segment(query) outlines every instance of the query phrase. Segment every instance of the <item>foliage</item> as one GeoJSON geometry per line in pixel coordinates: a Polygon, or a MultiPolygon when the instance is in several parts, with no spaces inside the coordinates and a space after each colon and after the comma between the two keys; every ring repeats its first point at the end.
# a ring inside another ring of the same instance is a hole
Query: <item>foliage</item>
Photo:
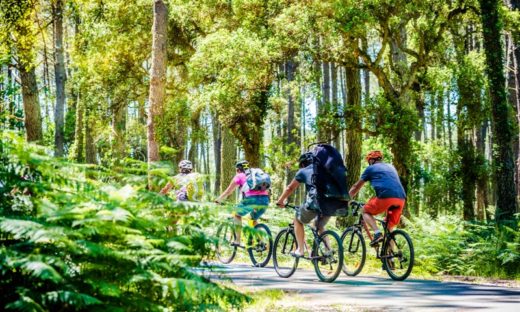
{"type": "Polygon", "coordinates": [[[446,215],[433,220],[427,216],[415,219],[410,229],[416,253],[417,267],[423,272],[438,274],[506,277],[520,277],[520,237],[519,233],[520,219],[509,225],[498,226],[494,224],[463,222],[457,215],[446,215]]]}
{"type": "Polygon", "coordinates": [[[129,185],[120,187],[115,183],[108,184],[87,178],[85,167],[52,158],[45,149],[27,144],[10,132],[2,135],[0,177],[1,184],[0,251],[0,301],[7,309],[49,311],[59,310],[82,311],[143,311],[227,309],[241,304],[246,299],[235,291],[212,283],[192,270],[208,252],[206,234],[202,231],[186,233],[183,229],[195,221],[203,227],[210,219],[207,208],[176,205],[166,198],[129,185]]]}

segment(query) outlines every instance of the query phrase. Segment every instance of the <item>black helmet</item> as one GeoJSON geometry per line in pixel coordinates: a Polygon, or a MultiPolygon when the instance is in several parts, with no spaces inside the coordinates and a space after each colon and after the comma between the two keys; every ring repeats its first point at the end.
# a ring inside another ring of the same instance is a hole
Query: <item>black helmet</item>
{"type": "Polygon", "coordinates": [[[300,156],[298,160],[299,162],[299,166],[300,168],[304,168],[308,166],[313,163],[313,160],[314,156],[312,152],[306,152],[300,156]]]}
{"type": "Polygon", "coordinates": [[[245,160],[240,160],[242,161],[238,161],[235,165],[236,168],[242,171],[247,171],[245,170],[249,169],[249,162],[245,160]]]}

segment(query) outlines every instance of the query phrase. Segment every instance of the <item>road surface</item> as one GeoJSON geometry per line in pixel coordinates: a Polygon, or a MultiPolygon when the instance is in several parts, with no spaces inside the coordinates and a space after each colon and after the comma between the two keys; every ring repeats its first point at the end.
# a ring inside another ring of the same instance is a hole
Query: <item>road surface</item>
{"type": "Polygon", "coordinates": [[[293,276],[287,279],[279,277],[272,266],[264,268],[256,268],[243,264],[222,265],[223,272],[237,285],[253,290],[278,289],[297,294],[299,299],[297,308],[310,311],[438,311],[511,311],[520,312],[520,288],[512,288],[454,282],[445,282],[410,278],[403,282],[396,282],[385,276],[371,276],[362,274],[356,277],[348,277],[342,273],[334,283],[324,283],[319,281],[313,270],[298,269],[293,276]]]}

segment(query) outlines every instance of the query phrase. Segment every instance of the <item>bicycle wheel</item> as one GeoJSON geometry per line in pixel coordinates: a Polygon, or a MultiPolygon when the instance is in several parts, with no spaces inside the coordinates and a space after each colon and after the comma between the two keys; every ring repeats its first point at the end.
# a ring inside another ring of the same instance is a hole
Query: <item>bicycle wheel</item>
{"type": "Polygon", "coordinates": [[[395,230],[390,235],[383,247],[383,254],[382,259],[384,268],[392,279],[400,281],[405,280],[411,272],[414,264],[414,248],[411,239],[407,233],[401,230],[395,230]]]}
{"type": "Polygon", "coordinates": [[[216,253],[218,258],[222,263],[227,264],[231,262],[234,258],[236,254],[237,247],[230,244],[235,241],[236,237],[235,228],[231,222],[225,222],[219,226],[217,232],[216,253]]]}
{"type": "Polygon", "coordinates": [[[349,276],[355,276],[359,274],[362,270],[364,266],[366,258],[366,245],[362,234],[357,228],[353,227],[348,227],[343,233],[341,237],[342,241],[343,251],[343,264],[342,269],[345,274],[349,276]]]}
{"type": "Polygon", "coordinates": [[[265,267],[268,263],[271,257],[272,251],[272,238],[270,230],[267,225],[263,224],[257,224],[254,228],[252,232],[249,236],[248,243],[248,248],[247,248],[249,256],[254,266],[259,267],[265,267]]]}
{"type": "Polygon", "coordinates": [[[289,254],[297,249],[297,242],[293,230],[289,228],[285,228],[279,233],[276,238],[274,243],[273,254],[273,262],[275,270],[280,277],[288,278],[294,273],[298,265],[299,259],[289,254]]]}
{"type": "Polygon", "coordinates": [[[343,251],[342,242],[339,236],[334,231],[327,230],[318,237],[318,241],[314,243],[312,255],[315,271],[319,279],[324,282],[332,282],[337,278],[341,271],[343,264],[343,251]]]}

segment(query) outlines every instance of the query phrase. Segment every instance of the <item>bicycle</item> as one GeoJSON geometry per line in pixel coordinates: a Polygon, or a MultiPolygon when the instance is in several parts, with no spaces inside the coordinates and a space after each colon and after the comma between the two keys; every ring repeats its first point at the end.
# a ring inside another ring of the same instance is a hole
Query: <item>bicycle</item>
{"type": "Polygon", "coordinates": [[[216,254],[221,263],[227,264],[233,261],[237,252],[237,248],[246,249],[254,266],[259,267],[265,267],[268,263],[272,254],[272,237],[270,229],[267,225],[259,223],[253,227],[252,224],[243,228],[242,230],[247,242],[245,246],[233,244],[236,240],[237,234],[237,227],[234,223],[233,217],[230,217],[218,227],[216,237],[216,254]]]}
{"type": "MultiPolygon", "coordinates": [[[[276,236],[273,251],[273,262],[275,270],[280,277],[287,278],[293,275],[298,266],[299,260],[301,258],[312,261],[316,273],[319,279],[324,282],[333,282],[340,274],[343,263],[343,253],[341,240],[338,234],[333,231],[328,230],[318,235],[317,230],[309,225],[306,226],[310,228],[313,235],[313,243],[311,255],[308,257],[303,256],[297,257],[290,253],[297,249],[297,243],[294,231],[294,226],[291,222],[287,227],[282,229],[276,236]]],[[[300,207],[290,205],[285,206],[296,210],[300,207]]]]}
{"type": "MultiPolygon", "coordinates": [[[[383,268],[393,280],[401,281],[406,279],[411,272],[414,264],[414,250],[411,238],[405,231],[399,229],[389,232],[386,221],[376,218],[376,221],[380,223],[383,227],[384,231],[383,239],[381,243],[381,249],[378,242],[374,247],[376,251],[376,257],[382,261],[383,268]]],[[[358,222],[344,231],[341,236],[345,260],[343,264],[343,272],[349,276],[355,276],[359,274],[363,268],[366,258],[366,244],[363,235],[363,228],[371,241],[372,236],[359,210],[365,205],[351,200],[350,204],[353,208],[352,213],[353,217],[359,215],[358,222]]]]}

